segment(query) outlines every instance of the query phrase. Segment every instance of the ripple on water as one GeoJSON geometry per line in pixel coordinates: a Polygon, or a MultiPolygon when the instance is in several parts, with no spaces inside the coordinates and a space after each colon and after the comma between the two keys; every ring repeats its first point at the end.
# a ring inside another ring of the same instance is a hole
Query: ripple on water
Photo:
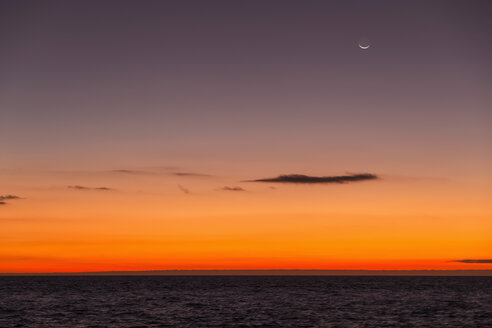
{"type": "Polygon", "coordinates": [[[218,327],[445,327],[484,327],[491,326],[492,277],[230,277],[141,277],[0,277],[0,327],[218,327]]]}

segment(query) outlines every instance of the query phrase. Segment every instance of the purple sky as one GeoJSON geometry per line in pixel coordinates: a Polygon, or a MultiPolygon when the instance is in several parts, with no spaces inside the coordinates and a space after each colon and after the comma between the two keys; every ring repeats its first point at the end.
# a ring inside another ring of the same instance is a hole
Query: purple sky
{"type": "Polygon", "coordinates": [[[300,158],[325,165],[334,162],[344,169],[386,171],[412,163],[418,174],[450,173],[490,165],[490,155],[483,151],[491,144],[491,38],[490,2],[483,1],[2,1],[0,12],[0,97],[2,153],[1,168],[63,167],[80,168],[107,165],[142,165],[158,162],[191,162],[197,167],[208,160],[281,162],[296,159],[298,168],[304,165],[300,158]],[[423,173],[424,162],[435,164],[439,161],[447,163],[423,173]],[[371,46],[367,51],[356,46],[362,38],[370,39],[371,46]]]}

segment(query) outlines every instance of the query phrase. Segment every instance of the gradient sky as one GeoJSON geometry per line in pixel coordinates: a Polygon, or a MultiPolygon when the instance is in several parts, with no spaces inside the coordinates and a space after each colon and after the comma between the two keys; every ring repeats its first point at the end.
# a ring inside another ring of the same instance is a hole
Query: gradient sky
{"type": "Polygon", "coordinates": [[[192,269],[492,269],[492,82],[491,1],[15,1],[1,1],[0,11],[0,272],[27,272],[192,269]],[[379,179],[342,183],[305,183],[251,182],[287,174],[336,177],[362,173],[375,174],[379,179]],[[357,46],[361,40],[370,40],[371,47],[364,51],[357,46]],[[482,263],[457,262],[466,259],[479,259],[482,263]]]}

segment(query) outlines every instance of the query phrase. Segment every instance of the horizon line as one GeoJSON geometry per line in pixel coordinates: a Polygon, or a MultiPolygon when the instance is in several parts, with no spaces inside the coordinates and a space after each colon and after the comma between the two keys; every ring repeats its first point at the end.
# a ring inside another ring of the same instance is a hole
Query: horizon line
{"type": "Polygon", "coordinates": [[[69,272],[0,272],[0,276],[133,276],[234,276],[492,276],[492,269],[455,269],[451,270],[441,269],[407,270],[381,270],[359,269],[354,270],[348,269],[331,270],[321,269],[202,269],[172,269],[168,270],[131,270],[109,271],[91,271],[69,272]]]}

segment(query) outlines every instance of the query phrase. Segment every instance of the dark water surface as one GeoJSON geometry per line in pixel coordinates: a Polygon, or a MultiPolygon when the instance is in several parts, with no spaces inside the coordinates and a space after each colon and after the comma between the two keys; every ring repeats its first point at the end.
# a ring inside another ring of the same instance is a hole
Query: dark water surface
{"type": "Polygon", "coordinates": [[[375,277],[211,276],[185,277],[151,276],[73,277],[0,277],[0,327],[216,327],[492,327],[492,277],[375,277]]]}

